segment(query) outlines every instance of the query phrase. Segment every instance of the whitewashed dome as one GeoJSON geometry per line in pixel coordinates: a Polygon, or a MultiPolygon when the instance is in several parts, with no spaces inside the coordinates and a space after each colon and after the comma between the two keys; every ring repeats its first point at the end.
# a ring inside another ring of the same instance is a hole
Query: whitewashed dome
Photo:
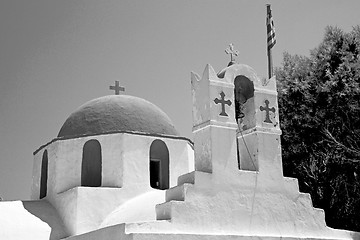
{"type": "Polygon", "coordinates": [[[94,135],[107,133],[124,132],[137,132],[149,134],[178,136],[178,132],[170,119],[160,108],[146,100],[137,97],[126,95],[109,95],[92,100],[79,107],[75,112],[70,115],[61,128],[57,137],[75,137],[85,135],[94,135]]]}

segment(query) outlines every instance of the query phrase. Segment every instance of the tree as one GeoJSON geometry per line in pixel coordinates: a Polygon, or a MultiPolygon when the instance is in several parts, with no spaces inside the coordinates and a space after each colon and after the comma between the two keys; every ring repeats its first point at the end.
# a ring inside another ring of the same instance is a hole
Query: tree
{"type": "Polygon", "coordinates": [[[360,231],[360,169],[360,26],[356,26],[349,34],[336,27],[326,27],[324,39],[318,47],[312,50],[309,57],[294,55],[285,52],[282,66],[275,70],[278,82],[280,120],[283,133],[282,138],[284,175],[299,178],[300,191],[311,193],[314,205],[325,210],[327,224],[332,227],[360,231]]]}

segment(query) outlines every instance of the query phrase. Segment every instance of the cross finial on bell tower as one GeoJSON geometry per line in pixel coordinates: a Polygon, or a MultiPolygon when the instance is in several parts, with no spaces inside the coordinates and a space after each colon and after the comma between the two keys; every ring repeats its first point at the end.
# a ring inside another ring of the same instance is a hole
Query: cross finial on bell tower
{"type": "Polygon", "coordinates": [[[235,61],[235,56],[238,56],[239,55],[239,51],[234,49],[234,45],[232,43],[228,45],[230,46],[229,47],[225,49],[225,53],[228,54],[230,54],[231,59],[230,63],[234,63],[235,61]]]}
{"type": "Polygon", "coordinates": [[[125,91],[125,88],[120,86],[119,83],[119,81],[115,81],[115,86],[110,86],[109,89],[111,90],[115,90],[115,95],[119,95],[120,91],[125,91]]]}

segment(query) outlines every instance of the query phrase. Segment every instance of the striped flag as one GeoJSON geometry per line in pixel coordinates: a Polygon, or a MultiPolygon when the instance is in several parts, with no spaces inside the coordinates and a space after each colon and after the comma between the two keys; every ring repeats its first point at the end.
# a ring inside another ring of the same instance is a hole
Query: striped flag
{"type": "Polygon", "coordinates": [[[275,29],[272,17],[270,5],[269,3],[267,6],[267,16],[266,20],[267,30],[267,43],[268,51],[270,51],[270,50],[276,43],[275,33],[275,29]]]}

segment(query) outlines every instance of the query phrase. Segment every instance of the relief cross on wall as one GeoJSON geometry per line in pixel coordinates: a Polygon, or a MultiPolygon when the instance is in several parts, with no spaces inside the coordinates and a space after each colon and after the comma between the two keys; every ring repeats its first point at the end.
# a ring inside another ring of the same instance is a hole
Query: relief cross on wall
{"type": "Polygon", "coordinates": [[[270,108],[269,107],[269,101],[267,100],[265,100],[266,107],[260,106],[260,110],[262,111],[266,111],[266,114],[264,122],[268,123],[272,123],[272,121],[270,119],[269,113],[270,111],[274,113],[275,113],[275,109],[274,107],[270,108]]]}
{"type": "Polygon", "coordinates": [[[215,98],[217,99],[214,99],[215,104],[217,104],[221,103],[221,113],[218,115],[224,116],[228,116],[226,112],[225,111],[225,104],[228,104],[226,105],[231,106],[232,102],[230,100],[226,100],[225,102],[225,94],[222,90],[220,94],[221,98],[222,99],[215,98]]]}

